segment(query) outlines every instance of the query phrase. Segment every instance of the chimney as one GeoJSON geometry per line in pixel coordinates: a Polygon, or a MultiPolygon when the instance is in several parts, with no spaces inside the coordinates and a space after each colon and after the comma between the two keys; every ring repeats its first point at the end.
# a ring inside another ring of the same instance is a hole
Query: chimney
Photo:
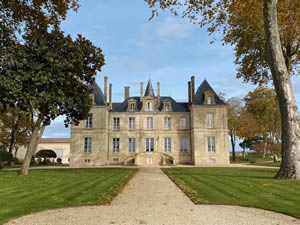
{"type": "Polygon", "coordinates": [[[112,85],[110,82],[109,87],[109,109],[112,110],[112,85]]]}
{"type": "Polygon", "coordinates": [[[190,106],[191,104],[191,81],[189,81],[188,84],[188,102],[190,106]]]}
{"type": "Polygon", "coordinates": [[[106,106],[107,104],[107,85],[108,77],[105,76],[104,79],[104,99],[106,106]]]}
{"type": "Polygon", "coordinates": [[[140,100],[142,103],[143,95],[143,82],[140,82],[140,100]]]}
{"type": "Polygon", "coordinates": [[[130,87],[126,86],[125,88],[124,86],[124,100],[128,99],[129,97],[129,91],[130,87]]]}
{"type": "Polygon", "coordinates": [[[157,82],[157,94],[158,104],[158,108],[160,105],[160,82],[157,82]]]}
{"type": "Polygon", "coordinates": [[[191,92],[192,90],[191,97],[191,103],[194,103],[195,97],[195,78],[193,75],[191,78],[191,90],[192,88],[191,92]]]}

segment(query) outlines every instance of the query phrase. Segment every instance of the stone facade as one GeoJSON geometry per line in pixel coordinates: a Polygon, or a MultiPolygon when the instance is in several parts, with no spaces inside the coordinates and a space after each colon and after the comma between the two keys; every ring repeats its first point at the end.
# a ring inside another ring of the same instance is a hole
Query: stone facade
{"type": "Polygon", "coordinates": [[[160,84],[157,82],[157,95],[155,95],[150,80],[143,94],[143,82],[141,82],[141,96],[130,97],[129,87],[125,87],[124,96],[124,101],[120,103],[112,103],[112,84],[109,85],[109,101],[107,101],[107,78],[105,77],[104,95],[100,87],[96,84],[91,87],[94,91],[91,97],[94,103],[88,119],[83,121],[77,126],[71,126],[71,141],[70,166],[87,166],[118,165],[165,165],[188,164],[194,165],[211,164],[229,164],[228,134],[226,108],[224,103],[215,93],[206,80],[201,84],[195,93],[195,85],[194,76],[189,83],[189,101],[185,103],[180,103],[168,96],[160,96],[160,84]]]}

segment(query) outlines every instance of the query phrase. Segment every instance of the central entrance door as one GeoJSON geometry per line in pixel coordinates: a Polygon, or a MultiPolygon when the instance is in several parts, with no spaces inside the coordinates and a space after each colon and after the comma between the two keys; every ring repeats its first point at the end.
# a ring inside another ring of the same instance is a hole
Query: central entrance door
{"type": "Polygon", "coordinates": [[[146,138],[146,147],[145,145],[146,149],[146,152],[154,152],[154,138],[146,138]]]}
{"type": "Polygon", "coordinates": [[[152,158],[147,158],[147,163],[148,165],[152,165],[152,158]]]}

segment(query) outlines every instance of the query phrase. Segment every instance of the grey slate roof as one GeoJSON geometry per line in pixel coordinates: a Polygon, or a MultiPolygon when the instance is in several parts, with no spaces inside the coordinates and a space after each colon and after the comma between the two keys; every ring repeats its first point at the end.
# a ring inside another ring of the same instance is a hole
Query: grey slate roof
{"type": "MultiPolygon", "coordinates": [[[[173,99],[170,97],[166,96],[162,96],[161,98],[160,96],[160,104],[159,111],[161,111],[163,106],[163,100],[168,99],[171,101],[172,109],[173,112],[189,112],[189,108],[188,103],[178,103],[173,99]]],[[[141,107],[140,97],[130,97],[121,103],[112,103],[112,112],[126,112],[128,107],[128,100],[132,99],[136,100],[137,107],[137,111],[140,111],[142,106],[141,107]]]]}
{"type": "Polygon", "coordinates": [[[209,90],[211,90],[214,94],[215,101],[216,105],[225,105],[225,103],[220,99],[212,88],[206,80],[204,80],[197,90],[196,94],[195,95],[195,99],[193,104],[196,105],[204,105],[204,93],[209,90]]]}
{"type": "Polygon", "coordinates": [[[155,97],[154,91],[152,85],[151,80],[149,80],[146,88],[144,96],[150,96],[155,97]]]}
{"type": "Polygon", "coordinates": [[[105,106],[104,95],[101,89],[96,82],[94,84],[89,86],[89,88],[94,90],[94,96],[95,106],[105,106]]]}

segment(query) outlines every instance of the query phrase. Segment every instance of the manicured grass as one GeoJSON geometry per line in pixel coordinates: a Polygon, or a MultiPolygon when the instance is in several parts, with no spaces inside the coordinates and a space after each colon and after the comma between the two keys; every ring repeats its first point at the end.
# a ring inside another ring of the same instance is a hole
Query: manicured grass
{"type": "Polygon", "coordinates": [[[220,204],[237,205],[261,208],[279,212],[300,218],[300,180],[280,180],[272,178],[277,173],[277,169],[265,168],[267,169],[255,168],[171,168],[162,170],[196,203],[199,204],[220,204]]]}
{"type": "Polygon", "coordinates": [[[247,165],[260,166],[275,167],[280,167],[280,164],[282,163],[278,162],[274,162],[270,161],[272,162],[262,162],[250,163],[247,165]]]}
{"type": "Polygon", "coordinates": [[[136,169],[117,168],[92,168],[90,169],[51,169],[31,170],[28,176],[20,176],[17,171],[0,171],[0,224],[12,218],[24,215],[30,213],[52,208],[56,208],[73,206],[99,204],[105,204],[110,203],[113,199],[127,183],[131,177],[135,174],[136,169]]]}

